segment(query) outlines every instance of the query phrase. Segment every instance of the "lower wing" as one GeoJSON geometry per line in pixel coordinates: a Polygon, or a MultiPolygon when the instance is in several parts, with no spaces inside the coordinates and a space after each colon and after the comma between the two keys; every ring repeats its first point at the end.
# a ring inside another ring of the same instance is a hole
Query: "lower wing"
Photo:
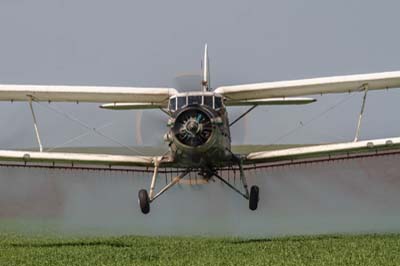
{"type": "Polygon", "coordinates": [[[73,168],[78,168],[92,166],[95,168],[101,167],[110,169],[114,166],[135,167],[154,167],[156,160],[160,166],[166,166],[172,164],[169,157],[159,156],[148,156],[126,155],[99,154],[81,153],[51,152],[19,151],[11,150],[0,150],[0,161],[5,162],[12,162],[14,166],[17,163],[23,163],[23,166],[30,167],[36,167],[73,168]]]}
{"type": "MultiPolygon", "coordinates": [[[[364,141],[341,143],[315,145],[298,147],[282,148],[272,147],[263,151],[252,152],[242,155],[244,165],[263,165],[267,166],[299,164],[297,163],[353,158],[382,155],[396,153],[400,153],[400,137],[392,138],[369,140],[364,141]]],[[[118,170],[114,166],[131,167],[141,167],[142,169],[153,168],[157,162],[159,166],[167,168],[176,167],[175,162],[168,156],[159,155],[153,156],[125,155],[120,155],[100,153],[51,152],[20,151],[10,150],[0,150],[0,165],[4,166],[6,162],[10,162],[10,166],[21,165],[19,166],[34,167],[67,168],[82,168],[105,169],[118,170]]]]}
{"type": "Polygon", "coordinates": [[[354,142],[316,145],[274,150],[251,152],[244,157],[244,164],[265,164],[276,165],[276,163],[280,163],[286,165],[294,164],[311,161],[311,162],[318,161],[341,159],[362,157],[380,155],[396,152],[400,153],[400,137],[393,138],[379,139],[354,142]]]}

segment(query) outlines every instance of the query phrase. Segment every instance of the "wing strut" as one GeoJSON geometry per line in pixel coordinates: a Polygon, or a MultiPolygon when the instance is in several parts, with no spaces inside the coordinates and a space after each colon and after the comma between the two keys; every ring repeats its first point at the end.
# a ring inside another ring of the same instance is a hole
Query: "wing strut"
{"type": "Polygon", "coordinates": [[[233,126],[236,123],[241,119],[244,117],[259,105],[256,104],[254,105],[247,110],[241,115],[234,120],[234,121],[229,124],[229,127],[233,126]]]}
{"type": "Polygon", "coordinates": [[[34,126],[34,128],[35,132],[39,147],[40,152],[43,152],[43,148],[40,137],[39,131],[38,129],[36,117],[34,111],[32,103],[32,97],[29,97],[29,105],[31,112],[33,120],[34,126]]]}
{"type": "MultiPolygon", "coordinates": [[[[154,165],[154,170],[151,182],[150,189],[147,201],[148,201],[147,204],[149,204],[164,193],[165,192],[176,184],[189,173],[190,173],[191,169],[187,169],[178,175],[169,183],[157,193],[155,195],[155,187],[157,178],[158,178],[160,160],[161,162],[162,158],[163,157],[154,157],[153,161],[154,165]]],[[[149,211],[145,212],[143,213],[149,213],[147,212],[149,211]]]]}
{"type": "Polygon", "coordinates": [[[156,180],[158,176],[159,165],[159,161],[158,158],[154,158],[154,171],[152,179],[150,188],[149,197],[151,199],[153,199],[155,187],[156,180]]]}
{"type": "Polygon", "coordinates": [[[356,142],[358,141],[361,125],[363,115],[365,107],[366,100],[367,96],[368,88],[368,84],[365,84],[361,87],[363,87],[364,93],[363,100],[360,113],[359,116],[356,132],[354,140],[354,142],[356,142]]]}

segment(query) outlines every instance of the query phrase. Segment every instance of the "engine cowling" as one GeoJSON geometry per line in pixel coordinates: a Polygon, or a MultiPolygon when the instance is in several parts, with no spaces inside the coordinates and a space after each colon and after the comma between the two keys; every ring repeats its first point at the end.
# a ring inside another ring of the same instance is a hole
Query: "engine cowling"
{"type": "Polygon", "coordinates": [[[214,129],[212,122],[213,115],[212,112],[204,108],[199,107],[195,106],[191,106],[179,111],[176,115],[173,127],[171,129],[172,133],[175,137],[177,141],[184,145],[192,147],[198,147],[206,144],[213,135],[214,129]]]}

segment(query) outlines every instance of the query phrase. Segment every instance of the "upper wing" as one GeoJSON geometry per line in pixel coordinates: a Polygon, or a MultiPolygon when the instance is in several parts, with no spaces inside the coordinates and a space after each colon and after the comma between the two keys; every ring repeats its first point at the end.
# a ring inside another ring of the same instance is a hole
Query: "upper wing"
{"type": "Polygon", "coordinates": [[[250,84],[231,86],[225,86],[217,88],[215,92],[227,97],[227,102],[235,100],[236,101],[241,100],[285,97],[298,96],[316,94],[339,93],[359,91],[365,88],[369,90],[373,90],[400,87],[400,71],[394,72],[387,72],[367,74],[340,76],[308,79],[285,81],[250,84]]]}
{"type": "Polygon", "coordinates": [[[155,157],[151,156],[113,155],[109,154],[100,154],[78,153],[52,152],[42,152],[22,151],[4,150],[0,150],[0,161],[22,162],[26,164],[29,163],[49,163],[54,164],[58,163],[76,165],[101,165],[109,167],[114,166],[134,166],[153,167],[155,159],[159,161],[161,165],[172,163],[168,157],[158,156],[155,157]]]}
{"type": "Polygon", "coordinates": [[[27,101],[31,99],[35,101],[69,102],[120,102],[124,103],[128,102],[139,103],[166,103],[170,96],[174,95],[178,92],[172,88],[149,88],[127,87],[110,87],[88,86],[50,86],[28,85],[0,85],[0,101],[27,101]]]}
{"type": "Polygon", "coordinates": [[[326,144],[292,148],[269,151],[252,152],[245,156],[244,163],[248,164],[267,163],[286,161],[292,162],[298,160],[314,158],[331,158],[335,156],[350,157],[359,154],[366,154],[371,153],[375,154],[382,151],[394,150],[400,148],[400,137],[395,138],[379,139],[353,142],[330,144],[326,144]]]}

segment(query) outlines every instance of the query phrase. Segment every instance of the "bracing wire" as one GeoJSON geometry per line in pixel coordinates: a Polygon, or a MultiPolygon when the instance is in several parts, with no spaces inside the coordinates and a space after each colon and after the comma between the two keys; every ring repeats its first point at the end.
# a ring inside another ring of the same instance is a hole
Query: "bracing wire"
{"type": "Polygon", "coordinates": [[[358,94],[354,93],[349,96],[347,96],[342,99],[315,116],[308,120],[304,122],[300,122],[300,124],[294,128],[290,130],[273,141],[272,144],[276,144],[283,139],[292,135],[298,130],[307,126],[316,120],[322,117],[334,109],[343,104],[358,94]]]}
{"type": "MultiPolygon", "coordinates": [[[[63,147],[68,144],[77,141],[77,140],[87,136],[91,134],[92,132],[93,131],[88,131],[86,132],[81,134],[70,139],[65,142],[54,146],[54,147],[46,149],[47,152],[52,151],[59,148],[63,147]]],[[[96,128],[96,130],[103,129],[108,127],[112,125],[113,125],[113,123],[109,123],[107,124],[106,124],[96,128]]]]}
{"type": "Polygon", "coordinates": [[[140,155],[144,155],[144,153],[117,140],[113,138],[106,135],[100,131],[99,132],[99,128],[95,128],[90,126],[86,123],[75,117],[65,112],[54,107],[40,102],[39,99],[33,97],[33,100],[38,104],[58,114],[59,115],[64,117],[78,124],[92,132],[112,142],[128,149],[131,151],[136,153],[140,155]]]}

